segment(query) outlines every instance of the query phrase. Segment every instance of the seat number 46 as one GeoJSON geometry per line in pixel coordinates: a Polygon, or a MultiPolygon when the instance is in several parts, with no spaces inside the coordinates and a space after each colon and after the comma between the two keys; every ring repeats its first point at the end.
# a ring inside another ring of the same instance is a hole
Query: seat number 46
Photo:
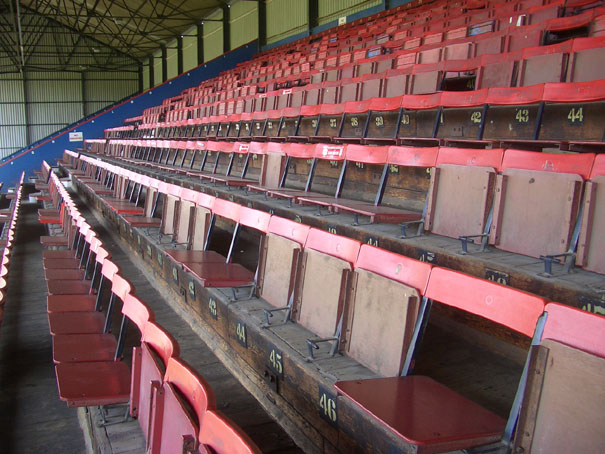
{"type": "Polygon", "coordinates": [[[337,423],[337,403],[336,396],[327,389],[320,385],[319,388],[319,400],[320,414],[323,419],[327,420],[330,424],[335,426],[337,423]]]}

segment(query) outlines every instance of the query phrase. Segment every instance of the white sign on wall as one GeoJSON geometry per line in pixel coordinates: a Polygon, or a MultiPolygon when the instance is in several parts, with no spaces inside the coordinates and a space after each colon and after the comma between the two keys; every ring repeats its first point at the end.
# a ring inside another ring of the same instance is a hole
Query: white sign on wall
{"type": "Polygon", "coordinates": [[[346,16],[342,16],[344,17],[339,17],[338,20],[338,26],[343,25],[347,23],[347,19],[346,16]]]}
{"type": "Polygon", "coordinates": [[[69,135],[69,141],[72,142],[79,142],[83,141],[83,133],[81,132],[70,132],[69,135]]]}

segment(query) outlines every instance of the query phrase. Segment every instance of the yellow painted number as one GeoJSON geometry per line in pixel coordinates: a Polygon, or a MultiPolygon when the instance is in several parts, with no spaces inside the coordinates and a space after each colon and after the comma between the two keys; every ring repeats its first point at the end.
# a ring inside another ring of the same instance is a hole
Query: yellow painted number
{"type": "Polygon", "coordinates": [[[377,116],[375,119],[375,123],[377,127],[382,127],[384,124],[384,118],[381,116],[377,116]]]}
{"type": "Polygon", "coordinates": [[[217,304],[215,299],[210,297],[208,305],[209,307],[209,311],[212,317],[212,318],[217,319],[217,304]]]}
{"type": "Polygon", "coordinates": [[[242,345],[246,345],[246,329],[245,325],[240,322],[237,322],[236,327],[236,335],[239,341],[242,345]]]}
{"type": "Polygon", "coordinates": [[[337,418],[336,407],[336,403],[333,398],[329,398],[326,394],[322,394],[320,398],[320,407],[324,413],[324,414],[330,421],[336,422],[337,418]]]}
{"type": "Polygon", "coordinates": [[[476,124],[480,124],[482,120],[482,112],[480,111],[474,111],[476,112],[472,112],[471,115],[470,119],[472,123],[476,124]]]}
{"type": "Polygon", "coordinates": [[[403,114],[401,118],[401,124],[405,125],[409,125],[410,123],[410,115],[408,114],[403,114]]]}
{"type": "Polygon", "coordinates": [[[358,127],[359,125],[359,121],[358,117],[351,117],[351,126],[354,127],[358,127]]]}
{"type": "Polygon", "coordinates": [[[584,108],[581,107],[577,108],[571,108],[568,115],[568,120],[572,123],[583,123],[583,109],[584,108]]]}
{"type": "Polygon", "coordinates": [[[274,370],[281,374],[283,373],[283,370],[282,357],[281,353],[277,352],[273,349],[272,348],[269,358],[270,363],[274,370]]]}
{"type": "Polygon", "coordinates": [[[336,128],[337,126],[337,119],[333,118],[330,118],[329,121],[329,126],[332,128],[336,128]]]}
{"type": "Polygon", "coordinates": [[[527,109],[517,109],[517,114],[516,112],[515,119],[516,119],[518,123],[522,123],[525,124],[529,122],[529,110],[527,109]]]}
{"type": "Polygon", "coordinates": [[[368,237],[367,241],[367,245],[368,244],[372,246],[377,247],[379,246],[379,242],[378,238],[368,237]]]}

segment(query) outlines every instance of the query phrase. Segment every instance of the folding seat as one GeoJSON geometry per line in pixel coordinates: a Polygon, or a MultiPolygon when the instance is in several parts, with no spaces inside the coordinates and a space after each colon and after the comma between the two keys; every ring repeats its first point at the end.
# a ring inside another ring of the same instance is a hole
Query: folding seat
{"type": "Polygon", "coordinates": [[[217,172],[219,167],[221,164],[221,151],[229,152],[233,148],[233,144],[224,142],[212,141],[206,141],[198,143],[198,148],[202,148],[204,151],[199,167],[196,169],[198,163],[196,162],[193,169],[190,169],[187,173],[188,176],[209,180],[213,174],[217,172]]]}
{"type": "Polygon", "coordinates": [[[310,187],[316,163],[316,146],[311,144],[286,143],[279,144],[277,150],[269,145],[266,156],[268,160],[265,177],[266,181],[262,184],[248,184],[247,191],[260,192],[274,196],[291,199],[290,192],[300,192],[306,187],[310,187]],[[295,176],[297,188],[293,189],[289,188],[286,184],[291,165],[297,162],[293,169],[297,171],[302,167],[306,170],[295,176]],[[282,159],[283,154],[286,154],[285,164],[282,159]],[[303,178],[307,180],[306,184],[302,182],[303,178]]]}
{"type": "Polygon", "coordinates": [[[443,76],[443,62],[438,62],[436,63],[421,65],[415,65],[412,71],[409,81],[408,93],[416,95],[434,93],[440,90],[443,76]]]}
{"type": "Polygon", "coordinates": [[[380,74],[388,70],[393,68],[394,61],[392,54],[386,54],[382,56],[375,59],[373,74],[380,74]]]}
{"type": "MultiPolygon", "coordinates": [[[[65,281],[83,281],[88,280],[92,270],[92,275],[91,280],[98,274],[103,261],[107,256],[107,252],[102,246],[102,242],[94,236],[91,235],[90,239],[82,240],[83,245],[77,244],[75,250],[80,254],[80,258],[75,254],[75,258],[80,261],[81,265],[65,268],[50,267],[45,269],[45,279],[48,281],[56,280],[65,281]]],[[[70,263],[64,259],[47,259],[56,263],[60,266],[66,266],[70,263]]],[[[88,282],[89,288],[83,291],[84,294],[89,293],[91,281],[88,282]]],[[[49,293],[57,293],[51,292],[49,287],[49,293]]],[[[69,252],[75,253],[70,250],[69,252]]]]}
{"type": "MultiPolygon", "coordinates": [[[[77,407],[129,403],[130,393],[131,374],[128,364],[121,360],[124,343],[123,333],[128,324],[128,312],[123,314],[121,336],[118,340],[114,358],[110,361],[79,362],[71,363],[59,363],[55,367],[60,400],[66,401],[68,407],[77,407]]],[[[120,298],[124,301],[130,290],[128,285],[120,285],[120,298]],[[126,294],[121,292],[127,288],[126,294]]],[[[113,279],[115,287],[120,277],[116,274],[113,279]]]]}
{"type": "MultiPolygon", "coordinates": [[[[155,428],[153,419],[155,415],[161,416],[163,403],[161,394],[155,395],[164,386],[164,378],[170,359],[179,357],[180,350],[177,341],[167,332],[159,326],[152,322],[154,316],[148,317],[141,311],[136,322],[141,334],[141,341],[140,346],[134,346],[132,353],[132,374],[130,408],[129,412],[131,416],[136,417],[147,442],[147,448],[158,445],[162,435],[161,430],[155,428]]],[[[127,300],[137,297],[128,294],[127,300]]]]}
{"type": "MultiPolygon", "coordinates": [[[[334,82],[329,81],[321,84],[320,95],[321,104],[335,104],[338,99],[338,93],[341,85],[341,81],[332,81],[334,82]]],[[[307,93],[307,97],[309,97],[309,93],[307,93]]]]}
{"type": "MultiPolygon", "coordinates": [[[[63,210],[62,227],[63,234],[58,234],[47,236],[41,236],[40,239],[41,244],[45,247],[51,247],[55,248],[62,247],[67,247],[72,248],[72,256],[76,256],[76,252],[73,249],[74,243],[74,239],[78,240],[79,227],[84,220],[75,209],[63,210]]],[[[50,250],[45,250],[43,253],[43,257],[50,255],[50,250]]],[[[63,255],[67,255],[64,252],[63,255]]]]}
{"type": "Polygon", "coordinates": [[[467,59],[471,57],[471,53],[473,49],[473,42],[465,38],[459,42],[455,43],[450,43],[445,46],[443,50],[443,60],[463,60],[467,59]]]}
{"type": "MultiPolygon", "coordinates": [[[[544,309],[544,300],[526,293],[454,271],[434,267],[431,271],[415,328],[400,376],[396,376],[336,382],[335,387],[338,392],[383,425],[409,449],[421,449],[427,452],[446,452],[495,443],[501,440],[508,444],[518,413],[518,399],[513,403],[508,422],[493,412],[427,375],[411,375],[412,367],[417,359],[421,360],[424,352],[419,347],[431,304],[454,308],[468,316],[473,315],[528,338],[539,339],[539,321],[544,309]]],[[[519,381],[517,396],[521,396],[527,372],[523,372],[519,381]]],[[[495,361],[486,364],[482,357],[483,366],[488,374],[492,367],[498,367],[495,361]]],[[[467,363],[470,368],[475,358],[468,356],[467,363]]]]}
{"type": "Polygon", "coordinates": [[[294,87],[289,90],[291,90],[290,97],[290,101],[291,107],[299,107],[305,104],[305,98],[306,92],[310,84],[300,87],[294,87]]]}
{"type": "MultiPolygon", "coordinates": [[[[205,423],[206,415],[216,407],[215,397],[211,388],[206,381],[181,360],[170,356],[167,360],[166,369],[161,382],[154,382],[152,396],[154,407],[151,413],[149,427],[148,449],[151,454],[196,451],[200,448],[198,439],[200,427],[205,423]]],[[[235,450],[229,452],[240,452],[235,450]]]]}
{"type": "MultiPolygon", "coordinates": [[[[112,312],[116,303],[116,297],[123,301],[125,294],[130,292],[130,284],[122,282],[125,280],[117,275],[118,267],[106,257],[99,273],[99,281],[96,288],[97,293],[92,310],[90,311],[91,295],[50,295],[47,299],[47,310],[51,335],[66,334],[97,334],[109,331],[112,318],[112,312]],[[106,306],[106,315],[100,312],[104,304],[103,300],[107,298],[104,289],[105,282],[111,283],[111,293],[106,306]]],[[[91,287],[94,285],[91,280],[91,287]]]]}
{"type": "MultiPolygon", "coordinates": [[[[215,199],[213,205],[213,210],[209,228],[208,238],[210,238],[217,217],[230,221],[235,224],[228,252],[226,258],[217,253],[203,254],[199,258],[189,255],[196,260],[181,263],[185,271],[189,272],[198,279],[203,287],[252,287],[255,282],[255,274],[238,263],[232,263],[234,249],[241,229],[247,228],[262,234],[266,233],[270,217],[269,214],[238,205],[221,199],[215,199]]],[[[207,241],[204,246],[204,251],[209,251],[211,241],[207,241]]]]}
{"type": "Polygon", "coordinates": [[[548,303],[545,310],[545,321],[541,341],[535,348],[534,359],[528,372],[528,378],[512,450],[528,452],[601,452],[605,446],[601,428],[595,415],[601,414],[604,402],[598,378],[603,374],[605,353],[603,347],[604,317],[556,303],[548,303]],[[562,388],[567,392],[561,393],[562,388]]]}
{"type": "Polygon", "coordinates": [[[519,67],[518,86],[527,86],[550,82],[563,82],[566,78],[567,64],[572,41],[566,41],[561,43],[548,46],[544,46],[535,48],[528,48],[523,50],[519,67]]]}
{"type": "Polygon", "coordinates": [[[45,271],[61,269],[81,269],[86,262],[89,249],[93,239],[97,236],[87,223],[82,222],[80,227],[75,250],[64,251],[60,250],[43,252],[43,264],[45,271]]]}
{"type": "Polygon", "coordinates": [[[605,131],[603,127],[603,111],[605,96],[605,84],[602,79],[590,82],[545,84],[543,98],[543,110],[538,137],[542,141],[561,141],[567,149],[575,151],[602,151],[605,138],[605,131]]]}
{"type": "MultiPolygon", "coordinates": [[[[316,128],[313,135],[308,137],[308,140],[312,142],[330,142],[339,135],[340,131],[345,107],[344,104],[323,104],[319,106],[317,122],[316,128]]],[[[305,115],[305,121],[307,118],[305,115]]]]}
{"type": "Polygon", "coordinates": [[[512,52],[503,54],[486,54],[481,57],[481,66],[476,78],[475,89],[499,87],[508,87],[515,86],[517,79],[517,62],[521,57],[520,51],[516,53],[512,52]]]}
{"type": "Polygon", "coordinates": [[[397,139],[397,132],[400,119],[401,105],[401,96],[397,97],[383,98],[373,98],[369,100],[367,126],[364,132],[364,138],[363,143],[370,144],[384,144],[395,143],[397,139]]]}
{"type": "Polygon", "coordinates": [[[496,183],[496,177],[500,169],[504,151],[500,149],[491,149],[479,150],[441,147],[438,152],[436,164],[431,176],[424,229],[432,233],[462,240],[462,253],[468,252],[467,245],[479,239],[483,250],[487,246],[493,211],[494,190],[496,183]]]}
{"type": "Polygon", "coordinates": [[[342,103],[350,101],[355,101],[359,99],[360,90],[361,86],[361,79],[353,79],[349,82],[343,83],[340,88],[337,99],[339,103],[342,103]]]}
{"type": "Polygon", "coordinates": [[[463,144],[468,147],[485,147],[486,143],[481,141],[484,127],[484,121],[487,110],[487,106],[486,101],[488,93],[487,89],[473,91],[446,91],[442,93],[441,100],[441,115],[438,124],[437,137],[445,140],[441,141],[448,146],[456,146],[454,144],[463,144]]]}
{"type": "MultiPolygon", "coordinates": [[[[145,188],[145,196],[143,213],[138,216],[123,216],[124,221],[134,228],[147,228],[160,227],[161,219],[156,217],[156,214],[160,199],[160,194],[158,190],[159,189],[160,181],[155,179],[147,179],[147,184],[145,188]]],[[[193,159],[190,164],[193,165],[193,159]]]]}
{"type": "Polygon", "coordinates": [[[250,166],[251,159],[255,159],[264,155],[266,143],[253,141],[248,143],[234,142],[231,150],[230,159],[224,174],[213,174],[210,179],[215,184],[220,183],[224,184],[228,187],[245,187],[255,180],[247,175],[250,166]],[[236,163],[239,170],[239,174],[235,174],[236,170],[236,163]]]}
{"type": "Polygon", "coordinates": [[[443,62],[443,76],[440,88],[443,91],[470,91],[475,90],[476,86],[477,78],[481,64],[481,59],[466,59],[464,60],[451,60],[443,62]]]}
{"type": "Polygon", "coordinates": [[[516,88],[489,88],[487,99],[488,109],[485,114],[483,136],[483,140],[499,141],[501,148],[516,147],[522,147],[532,149],[541,149],[541,145],[536,141],[541,119],[540,108],[543,97],[544,85],[516,88]]]}
{"type": "Polygon", "coordinates": [[[318,343],[325,342],[331,342],[331,355],[335,354],[338,350],[344,314],[343,310],[344,296],[350,283],[351,273],[361,245],[357,241],[312,228],[308,234],[302,257],[302,273],[299,279],[294,301],[294,318],[296,322],[319,337],[308,339],[309,356],[313,358],[313,351],[319,349],[318,343]]]}
{"type": "Polygon", "coordinates": [[[442,59],[443,46],[440,42],[436,44],[424,45],[419,50],[417,54],[417,59],[416,64],[423,64],[421,65],[429,64],[439,63],[442,59]]]}
{"type": "Polygon", "coordinates": [[[257,111],[252,114],[252,120],[250,137],[254,140],[261,140],[265,138],[265,133],[266,125],[268,118],[269,112],[265,111],[257,111]]]}
{"type": "Polygon", "coordinates": [[[438,124],[441,118],[441,92],[424,95],[411,95],[403,96],[401,106],[402,108],[397,137],[398,144],[423,144],[427,146],[437,145],[439,141],[436,137],[438,129],[438,124]]]}
{"type": "Polygon", "coordinates": [[[375,63],[374,58],[373,58],[366,60],[363,56],[359,61],[357,65],[356,73],[358,77],[361,77],[368,74],[372,74],[374,73],[375,63]]]}
{"type": "Polygon", "coordinates": [[[527,9],[528,24],[531,25],[542,23],[548,20],[559,17],[561,14],[561,2],[554,2],[551,5],[537,6],[528,10],[527,9]]]}
{"type": "MultiPolygon", "coordinates": [[[[53,336],[53,360],[55,364],[110,361],[122,358],[129,324],[132,321],[139,332],[137,336],[129,335],[130,338],[140,339],[143,332],[144,325],[150,320],[154,320],[154,314],[146,305],[133,295],[129,293],[123,299],[122,313],[123,315],[117,339],[111,332],[78,334],[57,334],[53,336]]],[[[138,375],[132,375],[134,379],[138,375]]]]}
{"type": "Polygon", "coordinates": [[[346,157],[348,163],[361,163],[363,167],[377,166],[382,168],[381,177],[374,194],[365,194],[360,196],[359,191],[353,191],[354,197],[342,197],[331,201],[331,209],[338,213],[351,213],[354,217],[354,225],[359,224],[359,216],[369,217],[369,223],[380,222],[398,223],[402,221],[405,225],[421,221],[423,216],[422,212],[416,208],[415,204],[408,201],[403,201],[401,196],[392,196],[391,191],[400,192],[401,179],[397,184],[388,185],[389,177],[398,179],[399,167],[416,168],[433,168],[437,154],[437,148],[414,148],[392,146],[388,147],[374,147],[354,145],[348,145],[346,157]],[[386,194],[389,205],[382,203],[386,194]]]}
{"type": "Polygon", "coordinates": [[[391,98],[408,93],[408,88],[411,70],[407,69],[396,69],[387,71],[384,77],[384,82],[383,95],[387,98],[391,98]]]}
{"type": "Polygon", "coordinates": [[[247,113],[245,112],[240,115],[240,124],[239,131],[238,140],[251,140],[253,129],[252,130],[253,117],[253,113],[247,113]]]}
{"type": "Polygon", "coordinates": [[[313,83],[306,86],[306,91],[304,105],[309,106],[319,105],[321,102],[321,89],[322,85],[317,83],[313,83]]]}
{"type": "Polygon", "coordinates": [[[542,256],[566,254],[575,240],[574,229],[578,216],[584,182],[589,177],[594,158],[593,154],[568,155],[530,152],[514,150],[507,150],[502,161],[502,174],[497,180],[492,227],[490,233],[490,243],[503,250],[538,258],[542,256]],[[550,220],[545,224],[544,219],[550,220]]]}
{"type": "Polygon", "coordinates": [[[603,65],[595,64],[595,62],[602,61],[605,56],[605,38],[601,37],[595,38],[577,38],[573,40],[566,79],[569,82],[585,82],[605,79],[605,69],[603,65]]]}
{"type": "Polygon", "coordinates": [[[270,308],[263,308],[268,326],[275,312],[285,312],[284,322],[288,321],[291,315],[296,278],[299,272],[300,261],[303,247],[307,237],[310,227],[278,216],[272,216],[269,222],[268,230],[264,239],[262,255],[260,261],[257,285],[257,296],[269,304],[270,308]]]}
{"type": "Polygon", "coordinates": [[[542,25],[535,25],[519,27],[510,27],[507,32],[507,37],[504,50],[506,52],[516,52],[528,48],[542,46],[544,33],[545,25],[541,24],[542,25]]]}
{"type": "Polygon", "coordinates": [[[333,139],[334,141],[341,142],[361,142],[364,136],[369,115],[369,110],[371,102],[369,100],[361,102],[354,101],[345,103],[344,107],[342,123],[338,137],[333,139]]]}
{"type": "MultiPolygon", "coordinates": [[[[161,244],[164,237],[173,237],[175,230],[175,221],[177,213],[177,208],[183,187],[163,182],[159,182],[156,199],[162,193],[162,213],[158,231],[158,244],[161,244]]],[[[172,243],[172,238],[169,239],[172,243]]]]}
{"type": "Polygon", "coordinates": [[[241,123],[241,112],[240,112],[229,115],[229,121],[226,132],[225,137],[228,140],[233,140],[238,139],[241,127],[240,121],[241,123]]]}
{"type": "Polygon", "coordinates": [[[603,255],[600,251],[603,251],[603,236],[598,232],[602,232],[605,217],[603,211],[603,204],[597,203],[604,198],[603,193],[605,186],[605,161],[602,155],[597,155],[591,171],[589,180],[586,184],[582,203],[580,228],[576,258],[575,263],[587,270],[602,274],[605,274],[605,263],[603,255]]]}
{"type": "MultiPolygon", "coordinates": [[[[302,204],[310,204],[318,206],[318,212],[320,212],[322,206],[329,207],[329,202],[333,197],[337,197],[341,187],[346,169],[344,163],[345,149],[345,145],[336,145],[318,144],[314,146],[313,156],[304,189],[292,189],[285,187],[278,189],[273,189],[266,191],[266,194],[275,197],[284,198],[288,199],[290,203],[295,200],[302,204]],[[323,184],[320,191],[312,191],[312,185],[318,169],[323,176],[329,176],[323,184]],[[338,177],[335,175],[338,171],[338,177]]],[[[297,150],[291,147],[289,151],[289,157],[292,151],[295,155],[297,150]]],[[[281,179],[285,182],[283,175],[281,179]]]]}
{"type": "Polygon", "coordinates": [[[117,214],[138,215],[142,214],[144,210],[143,208],[138,206],[143,186],[140,182],[141,180],[140,176],[136,174],[128,175],[123,171],[119,169],[115,169],[119,172],[125,174],[118,177],[118,181],[115,188],[117,197],[108,197],[103,199],[103,203],[105,204],[113,211],[117,214]]]}
{"type": "Polygon", "coordinates": [[[222,454],[238,453],[245,454],[261,454],[260,450],[246,434],[232,422],[218,411],[209,410],[204,415],[199,434],[200,452],[222,454]]]}
{"type": "Polygon", "coordinates": [[[404,362],[412,337],[420,305],[429,277],[431,265],[365,244],[361,246],[354,268],[352,279],[353,289],[349,296],[342,336],[345,341],[342,349],[345,354],[381,376],[398,376],[404,367],[404,362]]]}
{"type": "Polygon", "coordinates": [[[103,250],[101,242],[94,236],[94,232],[89,232],[81,248],[81,257],[76,256],[73,260],[73,266],[68,266],[71,264],[69,259],[59,258],[52,258],[44,259],[45,275],[48,295],[83,294],[92,294],[95,290],[89,277],[91,270],[94,278],[103,259],[102,255],[97,261],[96,256],[99,250],[103,250]]]}
{"type": "Polygon", "coordinates": [[[357,99],[363,101],[382,96],[382,92],[383,80],[384,78],[382,74],[367,74],[361,77],[360,76],[361,85],[360,83],[357,99]]]}

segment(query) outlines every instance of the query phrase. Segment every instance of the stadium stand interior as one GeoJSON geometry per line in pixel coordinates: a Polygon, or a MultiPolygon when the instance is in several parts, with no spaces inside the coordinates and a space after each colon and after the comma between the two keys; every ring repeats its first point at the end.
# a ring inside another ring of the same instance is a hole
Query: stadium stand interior
{"type": "MultiPolygon", "coordinates": [[[[76,150],[66,150],[56,167],[44,162],[37,179],[38,220],[49,232],[41,238],[49,326],[59,398],[70,407],[119,407],[103,424],[137,420],[131,427],[150,453],[293,453],[604,452],[602,377],[605,372],[605,321],[601,303],[605,285],[603,180],[605,173],[605,6],[601,0],[415,1],[264,52],[237,67],[150,108],[76,150]],[[226,392],[213,372],[221,361],[255,399],[247,408],[266,424],[259,429],[230,412],[226,392]],[[179,323],[199,326],[215,359],[201,368],[187,363],[179,323]],[[181,317],[175,326],[161,321],[162,306],[174,307],[181,317]],[[153,276],[140,293],[136,274],[153,276]],[[159,298],[146,287],[163,288],[159,298]],[[113,240],[129,252],[120,256],[113,240]]],[[[1,200],[2,242],[1,311],[21,196],[21,186],[1,200]]]]}

